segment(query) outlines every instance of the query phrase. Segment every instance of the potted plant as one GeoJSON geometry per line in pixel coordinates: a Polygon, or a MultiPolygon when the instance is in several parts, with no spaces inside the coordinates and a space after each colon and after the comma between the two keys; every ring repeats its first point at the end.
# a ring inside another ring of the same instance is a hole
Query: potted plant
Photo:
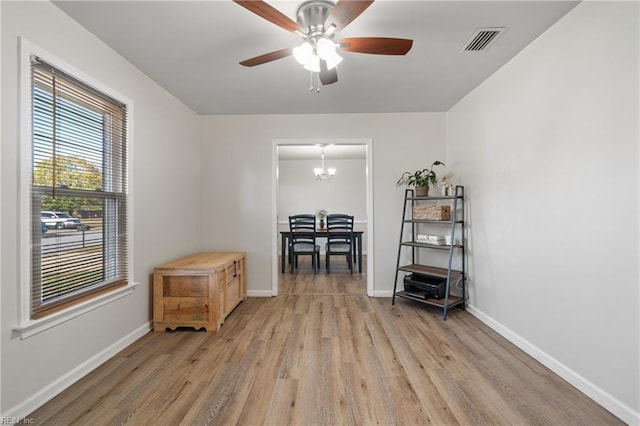
{"type": "Polygon", "coordinates": [[[437,177],[433,167],[440,165],[444,166],[444,162],[435,160],[429,169],[418,170],[412,173],[407,171],[402,174],[400,179],[397,181],[397,185],[401,185],[405,184],[409,186],[416,186],[416,196],[428,196],[429,187],[437,185],[437,177]]]}
{"type": "Polygon", "coordinates": [[[316,216],[318,217],[319,221],[319,225],[320,229],[324,229],[325,223],[325,219],[328,213],[326,209],[320,209],[316,211],[316,216]]]}

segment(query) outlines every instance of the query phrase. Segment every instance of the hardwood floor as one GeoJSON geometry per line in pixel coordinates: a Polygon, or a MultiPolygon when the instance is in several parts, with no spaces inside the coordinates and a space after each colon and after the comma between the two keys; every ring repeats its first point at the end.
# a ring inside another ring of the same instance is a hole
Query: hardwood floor
{"type": "Polygon", "coordinates": [[[84,425],[142,424],[165,425],[197,425],[214,424],[265,425],[480,424],[523,424],[568,425],[622,424],[619,420],[464,311],[453,308],[446,322],[441,319],[441,311],[401,299],[392,307],[390,299],[366,297],[364,275],[344,273],[327,275],[324,268],[316,275],[302,265],[296,273],[281,275],[281,296],[273,298],[250,298],[237,307],[217,334],[188,330],[164,333],[149,333],[29,416],[35,424],[84,425]]]}
{"type": "Polygon", "coordinates": [[[331,274],[326,272],[324,255],[321,258],[321,267],[317,274],[314,275],[311,263],[308,257],[301,257],[298,268],[292,274],[289,264],[285,270],[285,274],[280,274],[279,289],[279,294],[337,294],[366,295],[366,256],[363,256],[363,274],[357,274],[358,267],[354,263],[354,273],[351,274],[344,258],[332,258],[331,265],[331,274]]]}

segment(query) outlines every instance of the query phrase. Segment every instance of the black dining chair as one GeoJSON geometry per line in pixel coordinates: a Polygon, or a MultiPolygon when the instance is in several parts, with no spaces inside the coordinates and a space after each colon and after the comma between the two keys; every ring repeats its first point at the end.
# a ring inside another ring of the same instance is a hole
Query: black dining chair
{"type": "Polygon", "coordinates": [[[326,255],[326,267],[328,272],[330,272],[330,260],[331,256],[345,256],[347,261],[348,267],[353,275],[353,249],[354,239],[353,234],[354,216],[343,214],[331,214],[327,216],[327,232],[326,255]]]}
{"type": "Polygon", "coordinates": [[[290,236],[289,241],[289,261],[291,265],[291,271],[298,268],[298,256],[305,255],[311,256],[313,270],[315,275],[320,266],[320,246],[316,244],[316,220],[315,215],[309,214],[289,215],[290,236]]]}

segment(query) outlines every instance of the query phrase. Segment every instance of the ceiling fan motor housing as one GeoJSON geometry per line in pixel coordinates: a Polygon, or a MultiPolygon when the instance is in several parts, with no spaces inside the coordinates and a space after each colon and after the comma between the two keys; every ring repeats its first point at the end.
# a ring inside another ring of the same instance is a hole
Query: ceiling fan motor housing
{"type": "Polygon", "coordinates": [[[334,6],[333,2],[318,0],[304,2],[298,9],[296,14],[298,26],[306,31],[305,37],[311,38],[324,34],[325,30],[324,26],[325,22],[334,6]]]}

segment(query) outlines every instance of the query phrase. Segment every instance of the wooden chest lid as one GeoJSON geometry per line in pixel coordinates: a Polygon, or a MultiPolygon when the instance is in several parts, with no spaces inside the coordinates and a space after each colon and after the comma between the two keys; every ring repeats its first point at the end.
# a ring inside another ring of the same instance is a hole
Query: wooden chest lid
{"type": "Polygon", "coordinates": [[[214,270],[226,267],[236,261],[240,260],[246,256],[246,252],[204,252],[194,254],[178,259],[169,262],[155,267],[154,271],[163,270],[214,270]]]}

